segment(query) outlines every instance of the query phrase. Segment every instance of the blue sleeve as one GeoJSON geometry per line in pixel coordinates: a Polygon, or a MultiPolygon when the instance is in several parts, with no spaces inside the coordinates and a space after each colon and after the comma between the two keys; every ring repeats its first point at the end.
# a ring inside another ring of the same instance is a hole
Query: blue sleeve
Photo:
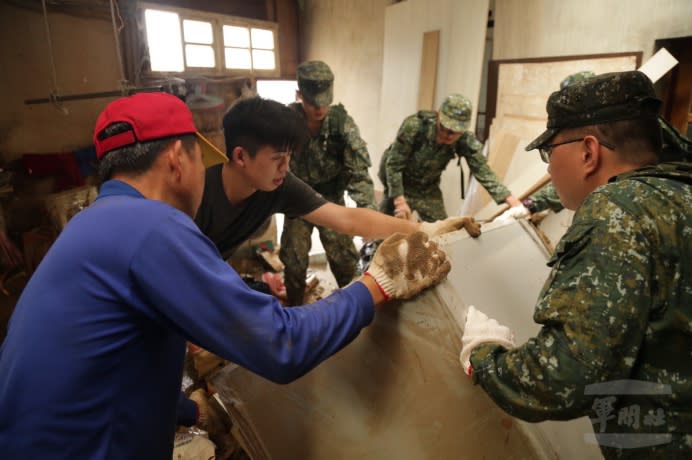
{"type": "Polygon", "coordinates": [[[176,425],[180,425],[188,427],[195,425],[198,420],[198,408],[196,403],[190,399],[181,391],[178,398],[176,425]]]}
{"type": "Polygon", "coordinates": [[[360,282],[335,292],[324,300],[302,307],[284,308],[276,298],[250,289],[221,257],[212,242],[200,232],[191,219],[179,213],[171,213],[169,221],[163,223],[146,238],[130,269],[134,284],[141,289],[142,303],[152,310],[144,313],[153,315],[177,330],[188,340],[277,383],[287,383],[301,376],[352,341],[374,318],[374,306],[367,288],[360,282]]]}

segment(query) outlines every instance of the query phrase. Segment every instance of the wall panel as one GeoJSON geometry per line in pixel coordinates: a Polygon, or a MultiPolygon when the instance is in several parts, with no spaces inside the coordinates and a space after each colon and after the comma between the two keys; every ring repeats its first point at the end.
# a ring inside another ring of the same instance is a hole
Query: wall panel
{"type": "Polygon", "coordinates": [[[572,0],[495,0],[495,31],[493,59],[505,59],[567,55],[643,51],[644,62],[653,54],[655,39],[692,35],[692,2],[687,0],[572,0]]]}

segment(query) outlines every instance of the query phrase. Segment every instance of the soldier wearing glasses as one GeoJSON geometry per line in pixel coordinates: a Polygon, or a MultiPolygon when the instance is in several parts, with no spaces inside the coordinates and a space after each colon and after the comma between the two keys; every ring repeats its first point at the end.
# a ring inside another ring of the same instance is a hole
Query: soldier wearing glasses
{"type": "Polygon", "coordinates": [[[549,264],[553,268],[540,294],[533,318],[541,327],[539,335],[516,347],[510,329],[497,323],[472,306],[467,314],[460,358],[465,370],[500,407],[515,417],[532,422],[591,417],[597,442],[606,458],[692,458],[692,243],[692,165],[688,162],[659,162],[662,142],[658,118],[659,102],[649,79],[639,71],[602,74],[552,93],[547,102],[548,129],[529,145],[526,150],[538,149],[548,168],[554,186],[564,206],[575,211],[573,223],[558,244],[549,264]],[[626,390],[634,385],[648,384],[666,390],[653,396],[626,390]],[[609,383],[615,394],[606,397],[591,394],[590,387],[609,383]]]}
{"type": "MultiPolygon", "coordinates": [[[[683,135],[675,128],[663,118],[659,116],[658,120],[660,125],[663,144],[659,158],[662,161],[690,161],[692,158],[692,146],[689,139],[683,135]]],[[[541,190],[521,202],[526,210],[522,213],[514,212],[513,216],[518,218],[548,209],[558,212],[565,208],[560,202],[559,198],[552,184],[548,184],[541,190]]],[[[563,80],[560,84],[560,89],[595,76],[595,73],[590,71],[582,71],[570,75],[563,80]]]]}

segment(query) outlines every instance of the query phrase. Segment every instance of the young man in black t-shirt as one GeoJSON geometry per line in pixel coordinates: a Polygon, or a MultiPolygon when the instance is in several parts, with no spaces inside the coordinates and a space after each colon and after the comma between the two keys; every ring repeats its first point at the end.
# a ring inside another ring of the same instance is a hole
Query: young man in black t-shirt
{"type": "Polygon", "coordinates": [[[238,101],[225,115],[223,123],[228,162],[207,169],[203,199],[195,219],[199,227],[217,246],[223,257],[227,258],[274,213],[282,213],[291,218],[300,217],[314,224],[330,228],[345,234],[373,239],[381,239],[397,232],[408,234],[420,230],[432,236],[463,228],[476,235],[480,232],[472,218],[456,217],[432,223],[419,223],[395,218],[370,209],[345,207],[328,201],[289,171],[289,160],[293,152],[299,152],[307,137],[305,124],[298,114],[282,104],[271,100],[256,97],[238,101]]]}

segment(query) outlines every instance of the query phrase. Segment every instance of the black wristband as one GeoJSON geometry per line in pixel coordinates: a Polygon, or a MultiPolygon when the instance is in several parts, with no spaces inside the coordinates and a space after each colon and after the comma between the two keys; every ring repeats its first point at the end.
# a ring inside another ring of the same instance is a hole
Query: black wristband
{"type": "Polygon", "coordinates": [[[523,206],[527,208],[532,214],[536,212],[537,212],[537,208],[536,204],[532,199],[528,198],[522,201],[523,206]]]}

